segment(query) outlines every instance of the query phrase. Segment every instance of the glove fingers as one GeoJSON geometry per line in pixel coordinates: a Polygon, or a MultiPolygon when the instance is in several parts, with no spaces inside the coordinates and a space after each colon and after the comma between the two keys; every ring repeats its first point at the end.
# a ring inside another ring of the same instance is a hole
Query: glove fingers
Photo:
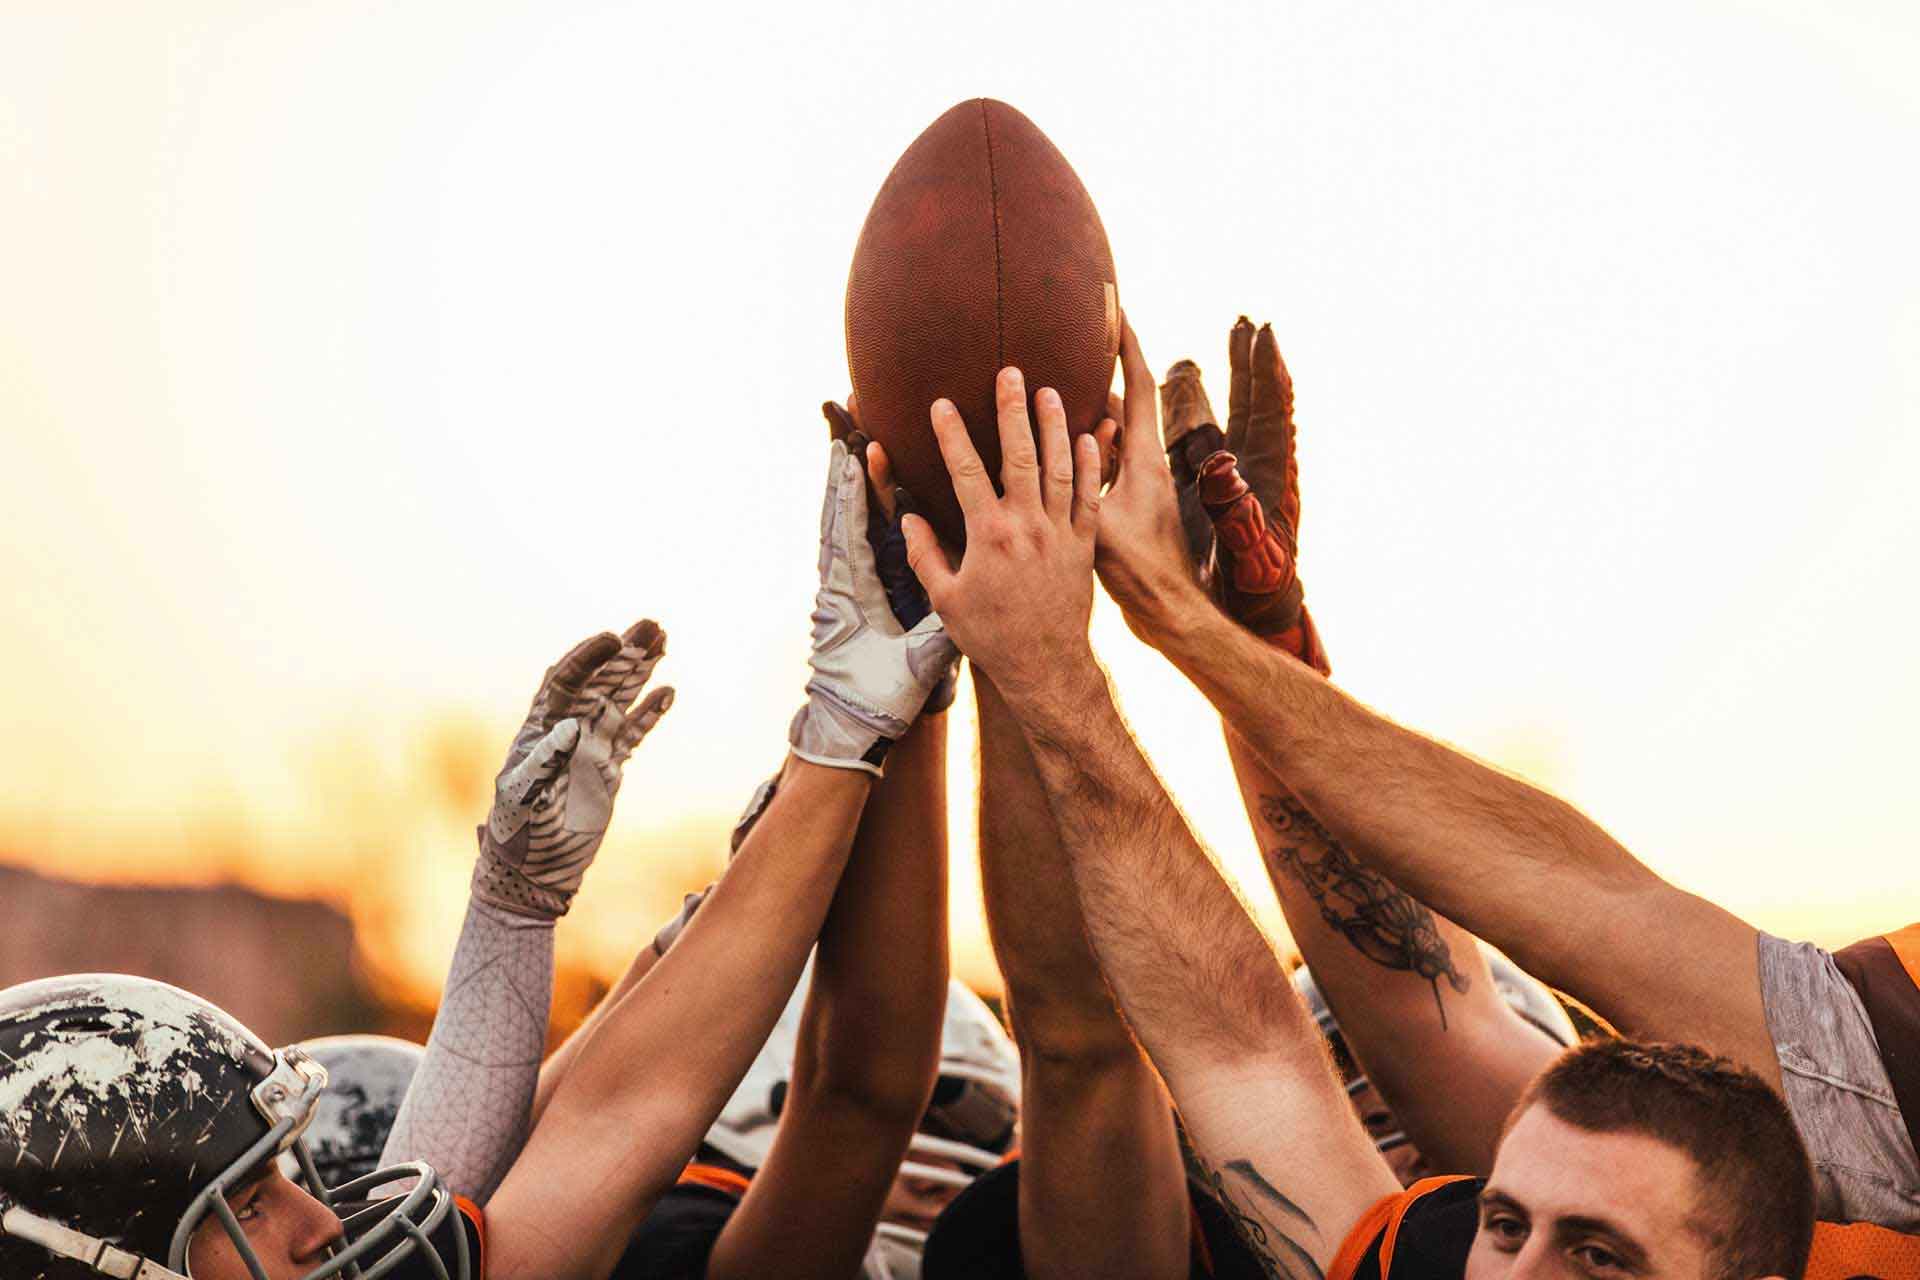
{"type": "Polygon", "coordinates": [[[1206,425],[1218,425],[1218,420],[1208,398],[1198,365],[1190,360],[1182,360],[1171,366],[1159,389],[1163,442],[1169,448],[1189,432],[1206,425]]]}
{"type": "Polygon", "coordinates": [[[666,633],[659,623],[651,619],[642,619],[629,628],[622,638],[623,647],[642,650],[647,656],[657,659],[665,653],[666,633]]]}
{"type": "Polygon", "coordinates": [[[609,632],[602,632],[575,645],[561,660],[548,670],[534,701],[528,724],[539,722],[540,732],[546,732],[555,717],[564,716],[593,672],[621,649],[621,639],[609,632]]]}
{"type": "Polygon", "coordinates": [[[1238,454],[1243,449],[1247,432],[1251,391],[1251,352],[1254,330],[1250,321],[1244,314],[1234,323],[1229,336],[1230,385],[1226,448],[1238,454]]]}
{"type": "MultiPolygon", "coordinates": [[[[1239,454],[1257,489],[1265,489],[1270,476],[1277,481],[1283,474],[1294,448],[1293,391],[1290,375],[1281,356],[1270,325],[1261,326],[1252,347],[1251,405],[1244,450],[1229,449],[1239,454]]],[[[1279,495],[1267,494],[1269,502],[1279,495]]]]}
{"type": "Polygon", "coordinates": [[[828,578],[833,559],[833,542],[836,520],[840,504],[840,488],[847,452],[844,442],[836,440],[830,448],[828,474],[826,482],[820,519],[820,548],[818,560],[818,570],[823,583],[828,578]]]}
{"type": "Polygon", "coordinates": [[[615,738],[615,760],[622,760],[631,753],[672,706],[676,696],[673,687],[664,687],[651,693],[627,714],[615,738]]]}
{"type": "Polygon", "coordinates": [[[1244,591],[1267,594],[1280,589],[1291,576],[1290,551],[1280,530],[1272,525],[1257,494],[1247,483],[1230,452],[1220,452],[1202,466],[1197,489],[1216,533],[1216,548],[1232,570],[1233,586],[1244,591]]]}
{"type": "Polygon", "coordinates": [[[840,495],[842,507],[835,532],[835,553],[848,575],[845,588],[868,625],[887,631],[897,628],[880,574],[874,548],[868,536],[869,520],[868,481],[861,460],[849,455],[844,467],[840,495]]]}
{"type": "Polygon", "coordinates": [[[855,428],[855,424],[848,410],[835,402],[829,401],[822,404],[822,412],[828,426],[831,441],[844,440],[855,428]]]}
{"type": "Polygon", "coordinates": [[[593,705],[603,700],[613,706],[615,714],[623,715],[646,684],[665,652],[666,640],[664,629],[651,620],[643,620],[629,629],[625,636],[626,642],[616,655],[601,665],[592,675],[572,705],[572,714],[587,715],[593,710],[593,705]]]}

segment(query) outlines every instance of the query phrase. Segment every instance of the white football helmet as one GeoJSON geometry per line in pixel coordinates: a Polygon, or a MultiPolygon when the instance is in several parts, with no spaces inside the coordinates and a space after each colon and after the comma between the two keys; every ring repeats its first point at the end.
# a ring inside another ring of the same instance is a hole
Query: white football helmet
{"type": "MultiPolygon", "coordinates": [[[[929,1108],[902,1164],[901,1174],[961,1189],[998,1165],[1013,1143],[1019,1110],[1020,1076],[1018,1052],[990,1008],[956,980],[949,987],[938,1079],[929,1108]]],[[[706,1138],[707,1143],[734,1161],[758,1170],[771,1149],[788,1088],[802,1011],[812,971],[811,960],[769,1038],[706,1138]]],[[[881,1222],[862,1266],[866,1280],[916,1280],[927,1233],[898,1223],[881,1222]]]]}

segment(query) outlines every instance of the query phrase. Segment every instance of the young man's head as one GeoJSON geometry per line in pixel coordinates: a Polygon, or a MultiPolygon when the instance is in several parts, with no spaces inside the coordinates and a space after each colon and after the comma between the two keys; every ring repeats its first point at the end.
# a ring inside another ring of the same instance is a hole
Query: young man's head
{"type": "Polygon", "coordinates": [[[1513,1112],[1482,1197],[1481,1223],[1468,1264],[1467,1280],[1517,1280],[1521,1277],[1675,1277],[1681,1280],[1749,1280],[1800,1276],[1807,1259],[1813,1227],[1813,1184],[1807,1156],[1782,1099],[1752,1072],[1691,1046],[1597,1039],[1571,1050],[1533,1081],[1513,1112]]]}
{"type": "Polygon", "coordinates": [[[327,1083],[325,1070],[299,1050],[273,1051],[231,1016],[204,1000],[157,981],[120,975],[74,975],[0,990],[0,1274],[12,1280],[83,1280],[106,1273],[244,1280],[257,1272],[273,1280],[296,1280],[318,1269],[415,1261],[415,1230],[431,1231],[455,1212],[452,1193],[426,1166],[414,1165],[369,1176],[375,1186],[407,1178],[413,1190],[357,1218],[351,1245],[300,1138],[327,1083]],[[278,1162],[291,1154],[305,1187],[292,1182],[278,1162]]]}
{"type": "MultiPolygon", "coordinates": [[[[327,1207],[286,1177],[276,1162],[268,1161],[224,1197],[256,1262],[269,1280],[297,1280],[327,1261],[334,1246],[342,1242],[344,1233],[340,1219],[327,1207]]],[[[250,1271],[238,1245],[217,1216],[208,1216],[195,1228],[188,1247],[188,1273],[196,1280],[250,1280],[250,1271]]]]}

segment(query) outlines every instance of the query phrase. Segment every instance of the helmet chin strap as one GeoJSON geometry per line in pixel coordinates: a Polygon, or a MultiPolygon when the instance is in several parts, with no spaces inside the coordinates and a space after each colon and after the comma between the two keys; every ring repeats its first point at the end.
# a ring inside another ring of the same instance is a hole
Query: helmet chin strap
{"type": "Polygon", "coordinates": [[[118,1248],[105,1240],[73,1229],[53,1220],[31,1213],[0,1194],[0,1233],[31,1242],[57,1256],[78,1261],[98,1273],[122,1280],[185,1280],[189,1279],[143,1256],[118,1248]]]}

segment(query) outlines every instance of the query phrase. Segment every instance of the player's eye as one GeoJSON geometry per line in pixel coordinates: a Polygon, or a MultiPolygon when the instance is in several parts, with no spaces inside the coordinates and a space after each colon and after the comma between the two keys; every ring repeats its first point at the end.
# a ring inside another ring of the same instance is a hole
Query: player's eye
{"type": "Polygon", "coordinates": [[[1621,1257],[1603,1246],[1595,1245],[1583,1245],[1573,1250],[1573,1255],[1581,1264],[1587,1274],[1608,1277],[1625,1274],[1629,1270],[1621,1257]]]}
{"type": "Polygon", "coordinates": [[[1500,1209],[1488,1209],[1483,1211],[1482,1230],[1501,1252],[1515,1252],[1527,1240],[1529,1233],[1527,1222],[1507,1211],[1500,1209]]]}

